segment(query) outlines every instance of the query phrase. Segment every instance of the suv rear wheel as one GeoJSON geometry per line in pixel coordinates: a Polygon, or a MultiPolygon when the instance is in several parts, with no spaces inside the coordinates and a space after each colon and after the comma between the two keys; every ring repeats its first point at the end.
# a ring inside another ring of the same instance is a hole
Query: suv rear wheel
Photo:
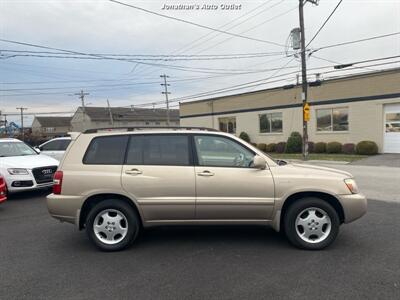
{"type": "Polygon", "coordinates": [[[304,249],[317,250],[322,249],[330,245],[336,238],[339,231],[340,221],[336,210],[328,203],[318,198],[304,198],[298,200],[289,207],[285,215],[284,224],[284,229],[287,237],[291,243],[297,247],[304,249]]]}
{"type": "Polygon", "coordinates": [[[116,199],[114,200],[106,200],[99,203],[92,208],[89,213],[86,222],[86,231],[90,240],[100,249],[104,251],[116,251],[124,249],[131,245],[138,235],[139,229],[139,219],[136,213],[129,205],[122,201],[116,199]]]}

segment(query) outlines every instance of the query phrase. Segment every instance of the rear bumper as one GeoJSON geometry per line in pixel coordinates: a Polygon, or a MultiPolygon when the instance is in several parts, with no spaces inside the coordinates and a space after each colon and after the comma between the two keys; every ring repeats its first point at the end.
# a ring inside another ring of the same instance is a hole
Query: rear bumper
{"type": "Polygon", "coordinates": [[[81,197],[77,196],[59,195],[51,194],[46,197],[47,203],[47,207],[50,215],[54,218],[60,221],[69,223],[74,224],[79,227],[80,210],[83,203],[83,199],[81,197]]]}
{"type": "Polygon", "coordinates": [[[349,223],[358,219],[364,215],[367,211],[367,201],[366,197],[362,194],[352,194],[348,195],[338,195],[338,199],[343,207],[345,220],[344,218],[344,223],[349,223]]]}

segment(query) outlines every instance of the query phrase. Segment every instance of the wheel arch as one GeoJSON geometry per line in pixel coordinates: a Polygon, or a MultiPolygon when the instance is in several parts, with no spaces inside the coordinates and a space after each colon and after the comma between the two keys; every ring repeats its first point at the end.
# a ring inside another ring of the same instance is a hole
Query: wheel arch
{"type": "Polygon", "coordinates": [[[115,193],[101,193],[103,194],[99,194],[93,195],[87,198],[84,202],[80,211],[79,218],[79,222],[78,226],[80,230],[84,228],[87,215],[88,215],[90,210],[96,205],[101,202],[105,200],[115,199],[116,200],[120,200],[128,204],[136,213],[139,217],[140,221],[140,226],[143,226],[143,221],[142,216],[135,202],[127,196],[115,193]]]}
{"type": "Polygon", "coordinates": [[[340,223],[343,223],[345,219],[344,211],[342,205],[336,197],[332,195],[327,193],[314,191],[308,192],[298,192],[293,194],[286,198],[282,207],[281,212],[280,224],[280,228],[284,228],[283,226],[283,222],[285,218],[285,215],[288,209],[292,204],[300,199],[309,197],[318,198],[328,203],[334,208],[337,213],[339,217],[340,223]]]}

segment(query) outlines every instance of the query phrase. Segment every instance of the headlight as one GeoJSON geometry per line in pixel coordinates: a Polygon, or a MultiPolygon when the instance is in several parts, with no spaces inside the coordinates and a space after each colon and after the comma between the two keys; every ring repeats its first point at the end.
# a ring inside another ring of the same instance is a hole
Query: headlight
{"type": "Polygon", "coordinates": [[[29,174],[27,169],[21,168],[9,168],[8,170],[9,174],[14,175],[27,175],[29,174]]]}
{"type": "Polygon", "coordinates": [[[346,185],[350,191],[351,193],[356,194],[358,193],[358,188],[356,183],[354,179],[350,178],[346,179],[344,181],[346,185]]]}

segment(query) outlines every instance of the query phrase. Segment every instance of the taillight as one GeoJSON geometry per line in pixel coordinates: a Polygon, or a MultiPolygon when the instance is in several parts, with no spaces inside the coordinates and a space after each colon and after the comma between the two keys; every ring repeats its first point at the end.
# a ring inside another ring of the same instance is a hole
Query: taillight
{"type": "Polygon", "coordinates": [[[53,192],[55,194],[61,194],[62,184],[63,176],[63,172],[61,171],[56,171],[54,175],[54,179],[53,192]]]}

